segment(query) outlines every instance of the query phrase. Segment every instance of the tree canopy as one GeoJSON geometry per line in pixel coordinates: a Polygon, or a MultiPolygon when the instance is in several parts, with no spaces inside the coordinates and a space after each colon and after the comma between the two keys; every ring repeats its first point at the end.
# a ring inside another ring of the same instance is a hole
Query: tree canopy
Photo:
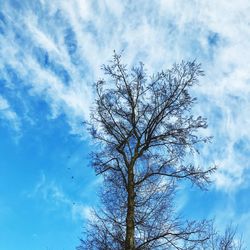
{"type": "Polygon", "coordinates": [[[216,170],[215,166],[210,167],[198,166],[193,163],[193,155],[197,153],[199,145],[208,142],[211,138],[200,136],[199,131],[207,127],[207,120],[201,116],[195,116],[192,112],[192,108],[197,100],[190,95],[190,89],[198,83],[198,78],[204,74],[200,65],[195,61],[176,64],[170,69],[148,76],[142,62],[128,71],[127,66],[121,63],[121,56],[115,53],[112,62],[102,67],[106,77],[95,83],[96,99],[91,115],[91,121],[88,127],[96,144],[92,157],[92,164],[97,174],[103,176],[103,185],[100,195],[103,206],[93,215],[86,229],[85,236],[79,249],[117,250],[122,249],[130,250],[169,249],[202,249],[211,237],[211,221],[183,221],[175,211],[174,202],[175,192],[180,180],[187,180],[203,189],[209,183],[211,174],[216,170]]]}

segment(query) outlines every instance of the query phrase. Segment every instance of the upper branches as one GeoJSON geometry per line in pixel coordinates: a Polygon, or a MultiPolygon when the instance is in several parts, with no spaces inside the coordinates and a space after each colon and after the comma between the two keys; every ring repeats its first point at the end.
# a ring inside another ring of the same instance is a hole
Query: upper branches
{"type": "Polygon", "coordinates": [[[189,88],[198,83],[198,78],[203,75],[200,64],[194,62],[183,62],[174,65],[172,69],[160,72],[150,77],[147,76],[142,63],[128,72],[126,65],[122,65],[120,55],[114,54],[113,60],[110,65],[104,65],[103,70],[108,77],[109,85],[106,80],[101,80],[96,83],[96,105],[92,113],[92,134],[95,140],[102,145],[101,154],[98,154],[98,173],[102,173],[108,170],[119,171],[124,174],[129,165],[135,165],[135,168],[140,168],[139,164],[143,162],[138,159],[148,160],[148,157],[157,159],[151,166],[144,171],[139,172],[143,176],[138,176],[138,184],[155,175],[162,175],[177,178],[187,178],[198,184],[207,182],[211,173],[215,168],[207,170],[190,165],[185,166],[183,160],[186,154],[197,149],[195,144],[207,142],[209,138],[200,137],[197,133],[199,129],[203,129],[207,127],[207,121],[200,116],[194,117],[191,113],[191,109],[196,101],[189,93],[189,88]],[[169,159],[175,159],[170,162],[169,159]]]}

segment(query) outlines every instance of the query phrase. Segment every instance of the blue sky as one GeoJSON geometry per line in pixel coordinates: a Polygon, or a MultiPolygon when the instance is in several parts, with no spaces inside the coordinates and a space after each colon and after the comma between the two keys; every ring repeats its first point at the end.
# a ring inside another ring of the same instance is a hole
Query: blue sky
{"type": "Polygon", "coordinates": [[[80,122],[87,119],[94,96],[91,87],[92,83],[102,76],[100,66],[111,58],[113,50],[120,51],[124,50],[124,61],[129,65],[143,60],[149,72],[156,72],[169,67],[175,62],[195,59],[202,63],[206,76],[200,79],[200,85],[193,89],[193,94],[198,97],[199,102],[193,113],[201,114],[208,118],[209,128],[203,133],[214,136],[213,143],[201,148],[201,154],[195,158],[196,163],[205,166],[217,164],[219,169],[213,177],[214,181],[208,192],[201,192],[194,188],[189,187],[188,191],[181,191],[177,199],[178,209],[189,217],[210,218],[216,217],[216,224],[221,231],[227,223],[233,222],[244,235],[246,245],[250,245],[250,201],[249,197],[250,187],[250,117],[250,26],[250,3],[246,0],[230,1],[226,0],[182,1],[167,0],[149,1],[126,1],[106,0],[101,1],[79,0],[66,1],[30,0],[0,0],[0,250],[72,250],[78,243],[84,221],[89,215],[91,206],[97,205],[96,191],[101,182],[88,165],[88,155],[91,149],[91,142],[80,122]]]}

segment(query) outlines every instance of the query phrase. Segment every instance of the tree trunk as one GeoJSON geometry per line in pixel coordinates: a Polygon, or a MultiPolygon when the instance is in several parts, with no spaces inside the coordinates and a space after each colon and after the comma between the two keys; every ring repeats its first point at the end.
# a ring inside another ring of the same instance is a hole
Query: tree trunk
{"type": "Polygon", "coordinates": [[[135,230],[134,219],[135,201],[134,182],[134,176],[133,165],[132,163],[129,167],[128,172],[128,197],[127,208],[126,227],[126,234],[125,249],[128,250],[135,250],[135,243],[134,234],[135,230]]]}

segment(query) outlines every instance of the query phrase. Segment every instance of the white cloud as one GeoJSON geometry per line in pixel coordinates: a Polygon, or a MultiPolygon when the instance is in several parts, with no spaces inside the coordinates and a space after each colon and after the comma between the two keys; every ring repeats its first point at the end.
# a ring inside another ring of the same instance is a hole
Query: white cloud
{"type": "Polygon", "coordinates": [[[4,97],[0,95],[0,118],[5,121],[5,120],[13,127],[16,132],[19,132],[20,128],[20,122],[19,118],[16,113],[11,107],[9,103],[4,97]]]}
{"type": "Polygon", "coordinates": [[[81,220],[85,220],[90,218],[91,216],[91,207],[81,202],[73,200],[70,196],[65,193],[61,187],[59,187],[55,181],[48,180],[48,179],[44,173],[42,173],[40,179],[35,186],[33,191],[31,192],[26,192],[26,196],[29,198],[38,199],[42,199],[47,205],[45,206],[49,209],[55,210],[59,210],[63,211],[63,208],[65,208],[67,212],[67,213],[72,219],[76,221],[80,219],[81,220]]]}
{"type": "Polygon", "coordinates": [[[91,207],[81,204],[77,204],[72,207],[72,216],[74,220],[78,220],[79,218],[83,220],[90,219],[93,215],[93,211],[91,207]]]}

